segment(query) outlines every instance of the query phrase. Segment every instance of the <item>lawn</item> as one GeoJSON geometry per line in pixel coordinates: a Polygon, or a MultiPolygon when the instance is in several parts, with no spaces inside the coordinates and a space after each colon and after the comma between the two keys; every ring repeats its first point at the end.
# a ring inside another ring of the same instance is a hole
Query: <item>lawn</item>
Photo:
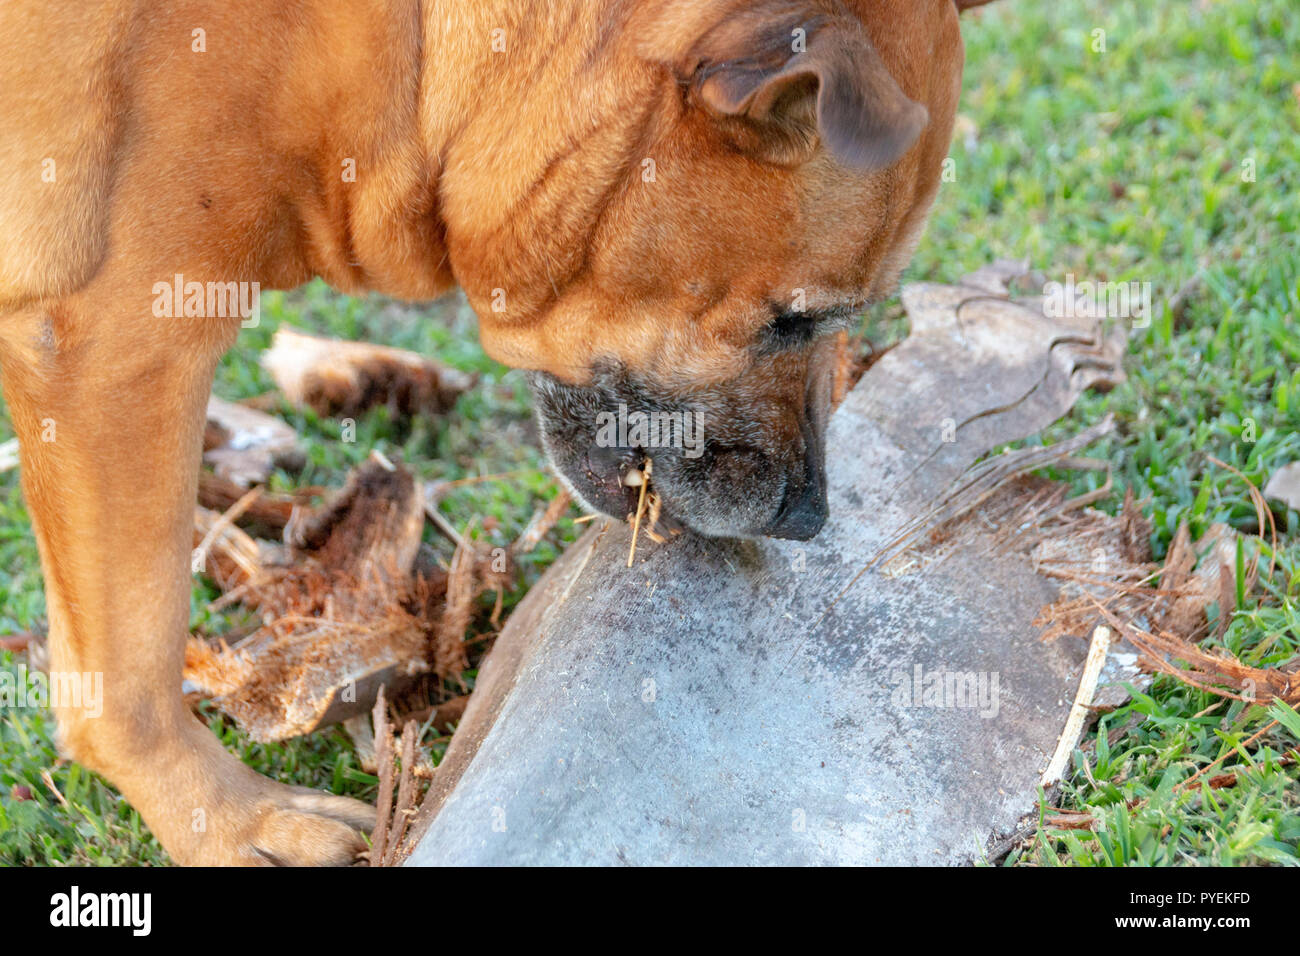
{"type": "MultiPolygon", "coordinates": [[[[952,168],[908,277],[949,281],[997,257],[1025,258],[1053,279],[1150,282],[1156,306],[1152,324],[1133,335],[1124,386],[1087,397],[1041,440],[1059,441],[1111,411],[1118,431],[1090,453],[1112,461],[1118,487],[1104,507],[1114,510],[1131,486],[1153,522],[1152,549],[1161,558],[1183,519],[1195,534],[1220,521],[1248,534],[1259,531],[1247,485],[1210,456],[1232,465],[1256,485],[1300,454],[1300,25],[1292,0],[1057,0],[1047,3],[1005,0],[966,18],[967,74],[952,168]]],[[[1300,720],[1272,725],[1262,707],[1228,702],[1164,676],[1089,733],[1055,805],[1093,814],[1097,832],[1043,829],[999,863],[1051,865],[1300,863],[1300,770],[1280,757],[1296,746],[1300,720]],[[1219,758],[1239,775],[1234,787],[1177,786],[1219,758]]],[[[344,442],[337,423],[284,407],[279,410],[310,443],[306,473],[276,482],[334,485],[373,448],[406,461],[424,480],[502,474],[503,479],[462,486],[443,505],[448,520],[496,543],[507,544],[557,488],[537,448],[523,378],[489,361],[476,343],[473,315],[458,297],[428,307],[346,298],[318,284],[264,298],[262,327],[246,330],[217,375],[216,393],[233,400],[265,393],[272,385],[255,360],[279,324],[416,349],[481,376],[449,417],[402,425],[379,409],[360,419],[355,442],[344,442]]],[[[136,815],[101,778],[56,758],[49,714],[25,709],[0,716],[0,863],[167,864],[167,856],[136,815]]],[[[1284,665],[1300,651],[1300,515],[1275,506],[1283,536],[1275,573],[1239,608],[1219,645],[1255,667],[1284,665]]],[[[362,771],[348,739],[335,729],[279,746],[256,745],[214,713],[210,725],[249,765],[275,778],[372,800],[377,781],[362,771]]],[[[13,471],[0,475],[0,634],[43,630],[44,604],[32,534],[13,471]]],[[[532,557],[524,577],[531,582],[576,533],[571,512],[532,557]]],[[[204,611],[215,591],[197,579],[192,603],[194,628],[217,634],[237,622],[204,611]]],[[[905,333],[896,302],[877,306],[863,321],[876,338],[905,333]]],[[[429,544],[448,559],[451,545],[430,533],[429,544]]],[[[1070,476],[1081,491],[1099,480],[1092,474],[1070,476]]],[[[16,670],[22,659],[0,651],[0,666],[16,670]]],[[[0,411],[0,441],[12,434],[0,411]]],[[[447,740],[429,737],[436,757],[447,740]]]]}

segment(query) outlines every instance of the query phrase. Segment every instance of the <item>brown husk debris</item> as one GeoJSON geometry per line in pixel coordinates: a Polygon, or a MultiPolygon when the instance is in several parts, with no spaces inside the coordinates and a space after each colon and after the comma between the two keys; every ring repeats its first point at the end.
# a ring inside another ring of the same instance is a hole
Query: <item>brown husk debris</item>
{"type": "Polygon", "coordinates": [[[421,546],[425,504],[422,490],[407,469],[375,456],[352,472],[344,488],[321,507],[294,511],[279,545],[256,540],[214,512],[200,508],[196,515],[195,543],[211,539],[200,560],[223,592],[214,609],[238,603],[259,615],[260,625],[232,644],[192,638],[187,647],[185,677],[252,736],[261,741],[283,740],[368,709],[381,685],[389,685],[389,698],[433,679],[445,699],[459,694],[459,673],[469,665],[465,639],[475,614],[475,600],[484,590],[509,586],[511,571],[463,540],[447,571],[437,566],[421,546]]]}

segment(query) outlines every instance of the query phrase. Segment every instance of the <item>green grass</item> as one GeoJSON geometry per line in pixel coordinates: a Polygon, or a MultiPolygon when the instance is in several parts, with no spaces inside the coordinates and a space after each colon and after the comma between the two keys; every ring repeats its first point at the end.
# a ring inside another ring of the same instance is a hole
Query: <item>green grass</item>
{"type": "MultiPolygon", "coordinates": [[[[488,360],[477,343],[472,312],[458,299],[417,307],[380,299],[349,300],[317,282],[295,292],[264,294],[261,326],[243,331],[237,346],[223,359],[213,388],[218,395],[236,400],[273,390],[273,385],[256,360],[282,322],[336,336],[377,341],[439,357],[443,362],[479,375],[478,383],[445,418],[397,422],[382,408],[357,419],[354,441],[344,441],[340,423],[282,403],[277,410],[306,440],[308,463],[299,475],[273,474],[273,489],[304,485],[339,486],[350,468],[364,460],[373,448],[406,463],[421,480],[446,480],[503,473],[508,477],[455,489],[443,500],[442,511],[460,529],[475,519],[472,535],[492,546],[509,544],[521,533],[536,508],[546,505],[559,490],[538,449],[527,391],[521,377],[488,360]]],[[[53,721],[47,712],[23,708],[0,716],[0,863],[93,864],[167,864],[168,858],[137,815],[100,777],[56,758],[53,721]],[[14,800],[13,787],[27,787],[32,799],[14,800]],[[45,770],[67,805],[51,792],[41,773],[45,770]]],[[[374,802],[377,779],[361,770],[350,740],[337,727],[280,745],[254,744],[216,710],[204,712],[210,726],[247,764],[278,780],[320,788],[374,802]]],[[[16,472],[0,477],[0,633],[44,630],[44,604],[34,541],[18,489],[16,472]]],[[[572,511],[531,555],[521,556],[523,586],[505,599],[507,611],[579,531],[572,511]]],[[[213,615],[205,608],[219,593],[210,582],[198,580],[192,598],[192,627],[215,635],[251,620],[241,609],[213,615]]],[[[443,560],[450,561],[453,546],[428,528],[426,539],[443,560]]],[[[448,742],[430,730],[423,741],[438,760],[448,742]]],[[[16,672],[24,661],[0,652],[0,667],[16,672]]],[[[6,419],[0,419],[0,441],[12,435],[6,419]]],[[[461,677],[472,688],[473,670],[461,677]]]]}
{"type": "MultiPolygon", "coordinates": [[[[978,145],[954,144],[958,182],[946,184],[911,274],[951,278],[996,256],[1025,257],[1052,277],[1153,283],[1156,311],[1150,328],[1133,335],[1127,383],[1106,395],[1090,395],[1042,437],[1057,441],[1112,411],[1118,432],[1089,453],[1114,462],[1120,500],[1125,485],[1150,502],[1155,555],[1163,557],[1181,520],[1197,535],[1220,520],[1247,534],[1259,531],[1246,484],[1208,458],[1232,464],[1261,488],[1273,471],[1300,456],[1300,152],[1300,27],[1288,2],[1262,2],[994,4],[976,28],[968,28],[968,78],[962,109],[978,128],[978,145]],[[1198,275],[1178,321],[1164,303],[1198,275]],[[1106,53],[1091,50],[1094,29],[1106,30],[1106,53]],[[1253,160],[1254,182],[1242,180],[1246,160],[1253,160]]],[[[1030,845],[1011,854],[1011,863],[1094,865],[1300,863],[1297,771],[1277,759],[1297,744],[1297,723],[1272,728],[1245,750],[1240,745],[1272,720],[1260,707],[1224,701],[1164,676],[1100,724],[1099,732],[1134,726],[1109,745],[1105,733],[1091,733],[1056,804],[1099,817],[1099,832],[1040,830],[1030,845]],[[1220,770],[1245,768],[1235,788],[1177,787],[1200,768],[1226,754],[1220,770]]],[[[1285,534],[1276,575],[1238,613],[1220,644],[1250,665],[1278,666],[1294,659],[1300,644],[1300,520],[1281,509],[1275,515],[1285,534]]],[[[1072,476],[1079,491],[1096,486],[1102,475],[1072,476]]]]}
{"type": "MultiPolygon", "coordinates": [[[[1116,507],[1126,485],[1149,502],[1155,554],[1163,557],[1180,520],[1199,533],[1218,520],[1254,534],[1255,512],[1245,485],[1208,456],[1233,464],[1257,485],[1300,452],[1300,100],[1300,24],[1289,1],[1059,0],[1047,4],[1001,3],[966,18],[967,77],[961,112],[974,123],[976,141],[954,143],[956,181],[945,184],[909,275],[948,282],[996,257],[1025,257],[1052,278],[1152,282],[1157,309],[1151,327],[1133,335],[1126,383],[1106,394],[1089,395],[1042,439],[1058,441],[1112,411],[1118,431],[1091,452],[1114,462],[1118,491],[1107,507],[1116,507]],[[1163,303],[1198,276],[1179,319],[1163,303]],[[1106,52],[1091,49],[1096,29],[1106,30],[1106,52]],[[1254,182],[1242,180],[1247,160],[1253,160],[1254,182]]],[[[1049,865],[1300,863],[1299,771],[1278,758],[1297,744],[1300,722],[1291,715],[1244,747],[1272,719],[1259,707],[1227,702],[1163,676],[1100,724],[1103,731],[1123,730],[1111,744],[1104,733],[1090,733],[1055,805],[1090,812],[1102,822],[1097,832],[1041,830],[1006,862],[1049,865]],[[1221,756],[1220,768],[1241,771],[1233,788],[1178,785],[1221,756]]],[[[310,444],[309,466],[298,482],[333,485],[373,447],[403,458],[425,479],[512,472],[507,480],[463,487],[443,507],[456,526],[478,517],[481,535],[504,545],[555,490],[536,447],[523,380],[486,359],[475,340],[472,315],[456,300],[432,308],[347,298],[316,285],[267,299],[263,327],[248,331],[222,365],[215,389],[226,398],[243,398],[271,389],[255,358],[279,323],[421,350],[483,377],[447,418],[401,426],[378,410],[359,420],[356,443],[343,443],[337,423],[282,408],[310,444]]],[[[29,709],[0,718],[0,861],[26,863],[165,863],[168,859],[134,812],[100,778],[55,759],[49,715],[29,709]],[[62,793],[67,808],[42,783],[43,769],[62,793]],[[30,788],[32,800],[11,799],[15,784],[30,788]]],[[[1278,511],[1284,535],[1276,574],[1238,611],[1220,644],[1255,667],[1292,662],[1300,644],[1300,515],[1278,511]]],[[[333,729],[281,746],[253,745],[217,715],[210,723],[246,762],[273,777],[367,798],[375,792],[344,735],[333,729]]],[[[43,628],[44,607],[29,524],[12,473],[0,476],[0,633],[43,628]]],[[[535,555],[525,577],[534,579],[575,531],[569,518],[535,555]]],[[[196,586],[193,624],[218,633],[231,622],[203,613],[212,592],[196,586]]],[[[875,327],[898,330],[896,305],[873,311],[875,327]]],[[[1095,486],[1098,475],[1069,475],[1080,491],[1095,486]]]]}

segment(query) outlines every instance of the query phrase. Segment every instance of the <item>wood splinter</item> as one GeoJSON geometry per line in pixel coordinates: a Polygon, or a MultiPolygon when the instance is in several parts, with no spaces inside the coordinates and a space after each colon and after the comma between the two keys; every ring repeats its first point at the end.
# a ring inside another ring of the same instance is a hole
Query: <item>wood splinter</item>
{"type": "Polygon", "coordinates": [[[1045,789],[1059,782],[1082,731],[1111,642],[1111,631],[1107,626],[1101,625],[1094,630],[1076,696],[1055,751],[1041,779],[1041,784],[1045,789]]]}
{"type": "Polygon", "coordinates": [[[638,502],[633,522],[633,531],[627,563],[628,569],[633,566],[641,523],[646,506],[647,491],[650,481],[652,470],[652,461],[647,458],[641,471],[632,471],[624,480],[624,485],[639,486],[638,502]]]}

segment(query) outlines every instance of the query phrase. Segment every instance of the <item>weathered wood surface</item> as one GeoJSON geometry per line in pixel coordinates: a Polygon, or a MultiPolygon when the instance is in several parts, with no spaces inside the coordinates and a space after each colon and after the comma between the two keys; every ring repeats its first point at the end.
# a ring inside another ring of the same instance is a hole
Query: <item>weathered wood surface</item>
{"type": "Polygon", "coordinates": [[[1034,804],[1036,785],[1066,720],[1085,646],[1038,642],[1033,617],[1058,591],[1019,554],[992,556],[978,539],[908,573],[885,572],[871,559],[989,449],[1036,432],[1065,413],[1085,387],[1117,378],[1124,336],[1047,320],[1038,304],[1011,305],[995,269],[953,287],[914,285],[904,291],[913,334],[872,368],[834,416],[828,437],[831,520],[813,543],[680,539],[661,547],[642,542],[634,569],[625,568],[630,533],[625,525],[600,521],[552,567],[516,610],[492,652],[415,827],[410,864],[950,864],[977,859],[991,836],[1010,829],[1034,804]],[[918,667],[922,676],[972,674],[992,694],[970,706],[931,706],[911,692],[918,667]]]}

